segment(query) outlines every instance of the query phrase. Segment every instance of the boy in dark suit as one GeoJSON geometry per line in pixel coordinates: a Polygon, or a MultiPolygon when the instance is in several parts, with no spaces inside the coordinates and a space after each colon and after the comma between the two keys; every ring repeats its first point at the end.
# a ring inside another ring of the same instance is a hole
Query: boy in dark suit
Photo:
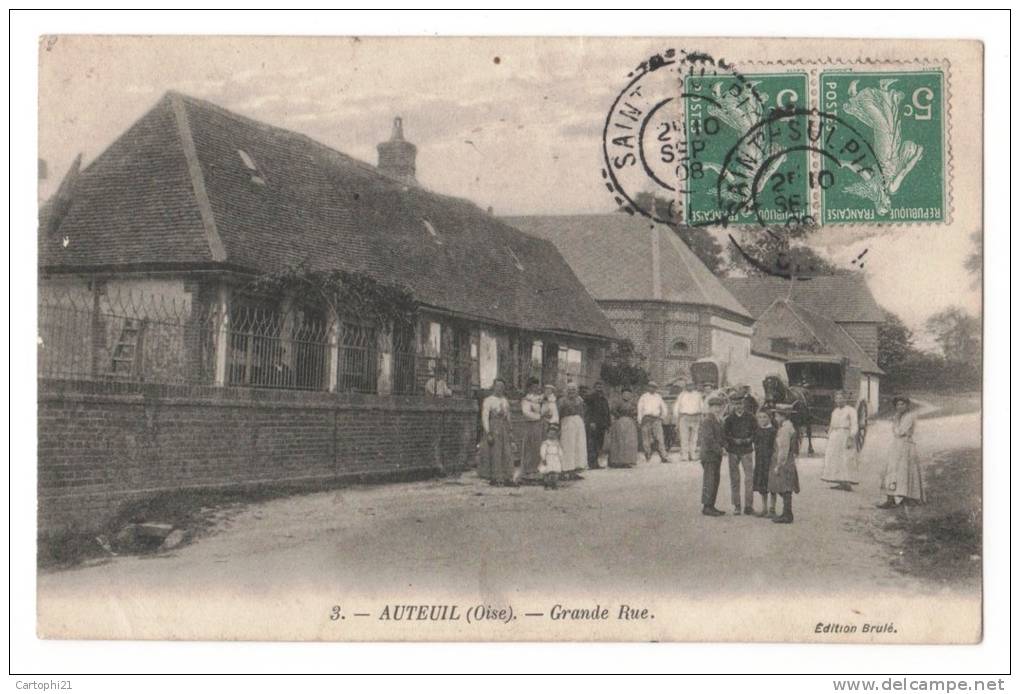
{"type": "Polygon", "coordinates": [[[720,471],[724,448],[725,439],[720,414],[723,404],[722,400],[713,397],[708,400],[709,412],[703,417],[699,432],[699,458],[703,468],[702,509],[703,515],[716,517],[726,514],[722,511],[716,509],[715,504],[720,481],[720,471]]]}

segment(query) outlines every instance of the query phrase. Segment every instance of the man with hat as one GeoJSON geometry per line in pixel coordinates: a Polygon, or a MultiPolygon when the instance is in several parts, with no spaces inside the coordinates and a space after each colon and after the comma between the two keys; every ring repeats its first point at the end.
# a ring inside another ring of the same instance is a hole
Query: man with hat
{"type": "Polygon", "coordinates": [[[753,439],[756,426],[756,418],[747,411],[744,397],[739,391],[730,396],[731,411],[724,421],[723,425],[727,455],[731,492],[731,499],[735,514],[743,513],[747,515],[753,515],[753,439]],[[743,472],[743,506],[741,502],[741,472],[743,472]]]}
{"type": "Polygon", "coordinates": [[[722,511],[718,510],[715,506],[720,480],[720,471],[724,445],[724,437],[723,426],[720,420],[720,413],[724,402],[716,397],[710,397],[707,401],[708,410],[700,423],[698,451],[700,461],[703,468],[702,507],[703,515],[716,517],[726,514],[722,511]]]}
{"type": "Polygon", "coordinates": [[[637,406],[637,414],[641,430],[641,435],[646,461],[650,461],[653,446],[657,449],[662,463],[669,462],[664,443],[663,420],[667,418],[668,414],[667,406],[658,391],[658,384],[651,380],[647,385],[647,391],[639,398],[637,406]]]}
{"type": "Polygon", "coordinates": [[[746,384],[742,384],[738,386],[738,393],[743,397],[744,401],[745,409],[752,417],[755,416],[759,408],[759,404],[756,398],[752,395],[750,385],[746,384]]]}

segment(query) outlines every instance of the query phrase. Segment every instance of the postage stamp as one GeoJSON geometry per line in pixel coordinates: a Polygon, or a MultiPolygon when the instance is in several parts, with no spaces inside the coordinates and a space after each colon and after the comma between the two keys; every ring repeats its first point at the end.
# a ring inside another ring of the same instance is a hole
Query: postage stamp
{"type": "Polygon", "coordinates": [[[951,181],[948,160],[945,71],[934,67],[911,71],[858,70],[857,66],[821,69],[817,64],[782,70],[755,64],[752,72],[701,52],[669,49],[641,64],[608,113],[603,138],[606,185],[621,203],[657,221],[693,227],[809,224],[815,226],[861,224],[938,224],[948,222],[951,181]],[[819,129],[812,135],[810,126],[824,122],[854,136],[844,143],[846,151],[832,151],[836,141],[819,129]],[[740,193],[721,182],[742,177],[755,168],[757,189],[740,193]],[[637,204],[637,196],[646,202],[650,193],[670,197],[669,210],[637,204]],[[813,137],[825,137],[824,143],[808,142],[813,137]],[[733,207],[736,196],[743,199],[743,206],[733,207]],[[859,165],[868,158],[874,166],[859,165]]]}
{"type": "MultiPolygon", "coordinates": [[[[879,172],[846,186],[822,188],[822,224],[844,224],[856,222],[940,222],[946,219],[946,170],[944,165],[945,131],[943,74],[939,71],[899,72],[854,72],[823,72],[820,76],[820,92],[823,112],[842,118],[859,130],[871,147],[881,167],[879,172]]],[[[834,172],[847,162],[825,158],[822,165],[822,172],[834,172]]]]}
{"type": "Polygon", "coordinates": [[[768,159],[769,170],[760,183],[773,192],[754,209],[746,206],[735,209],[728,219],[728,224],[784,223],[792,216],[800,217],[808,214],[809,186],[809,151],[804,147],[788,148],[780,155],[782,128],[755,128],[762,122],[774,118],[776,114],[798,109],[797,113],[785,119],[791,135],[806,134],[808,94],[808,76],[804,73],[747,75],[745,81],[727,76],[690,75],[686,79],[685,92],[692,96],[685,101],[685,116],[692,171],[715,174],[693,177],[686,191],[685,219],[688,224],[700,224],[719,219],[720,201],[718,184],[728,160],[736,166],[768,159]],[[756,135],[751,138],[744,137],[753,129],[756,135]]]}

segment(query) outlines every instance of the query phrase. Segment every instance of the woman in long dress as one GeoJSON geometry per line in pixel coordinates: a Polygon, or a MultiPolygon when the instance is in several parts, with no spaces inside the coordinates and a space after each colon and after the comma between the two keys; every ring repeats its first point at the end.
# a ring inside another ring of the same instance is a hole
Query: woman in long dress
{"type": "Polygon", "coordinates": [[[834,394],[835,407],[831,414],[829,426],[824,465],[821,480],[835,484],[830,488],[845,491],[852,491],[852,486],[859,483],[859,459],[856,443],[858,431],[858,419],[856,409],[848,405],[845,393],[838,392],[834,394]]]}
{"type": "Polygon", "coordinates": [[[563,452],[563,474],[570,479],[583,479],[578,471],[587,467],[587,435],[584,421],[585,409],[584,401],[578,394],[578,386],[574,383],[568,383],[566,395],[558,400],[557,407],[560,424],[560,441],[563,452]]]}
{"type": "Polygon", "coordinates": [[[632,467],[637,464],[638,448],[637,408],[631,388],[624,388],[621,395],[621,401],[615,404],[611,412],[613,419],[609,434],[609,443],[608,466],[612,468],[619,468],[632,467]]]}
{"type": "Polygon", "coordinates": [[[521,405],[523,420],[523,429],[521,459],[521,480],[528,482],[536,481],[540,478],[539,469],[541,462],[541,449],[545,433],[546,425],[542,416],[542,409],[543,397],[538,379],[531,378],[528,383],[528,392],[521,401],[521,405]]]}
{"type": "Polygon", "coordinates": [[[492,392],[483,402],[481,415],[483,431],[483,436],[480,448],[478,472],[479,476],[489,480],[490,485],[497,486],[507,485],[515,486],[512,441],[512,431],[510,421],[510,405],[504,394],[505,387],[503,381],[498,379],[493,383],[492,392]]]}
{"type": "Polygon", "coordinates": [[[892,421],[893,441],[888,462],[882,480],[881,489],[887,496],[886,500],[879,508],[893,508],[900,504],[909,503],[921,503],[925,501],[922,476],[917,448],[913,438],[916,422],[916,416],[909,410],[910,404],[909,399],[903,396],[898,396],[893,399],[895,411],[892,421]]]}

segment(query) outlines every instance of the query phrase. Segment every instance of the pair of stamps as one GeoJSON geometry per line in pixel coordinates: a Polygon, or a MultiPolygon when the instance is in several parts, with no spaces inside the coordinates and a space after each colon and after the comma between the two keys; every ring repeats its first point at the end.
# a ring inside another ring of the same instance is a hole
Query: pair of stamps
{"type": "Polygon", "coordinates": [[[816,68],[786,65],[743,71],[703,54],[668,51],[641,65],[607,117],[604,141],[607,186],[619,197],[632,201],[631,191],[668,195],[672,202],[668,222],[690,226],[749,225],[792,227],[863,224],[944,223],[948,221],[946,72],[938,63],[932,67],[876,69],[876,65],[816,68]]]}

